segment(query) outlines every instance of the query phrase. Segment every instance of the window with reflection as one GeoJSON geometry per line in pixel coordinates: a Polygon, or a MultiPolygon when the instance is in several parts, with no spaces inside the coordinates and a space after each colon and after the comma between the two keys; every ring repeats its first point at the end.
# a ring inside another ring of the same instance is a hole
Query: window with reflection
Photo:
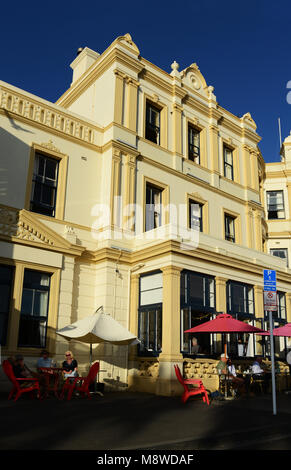
{"type": "Polygon", "coordinates": [[[185,330],[192,328],[212,318],[215,311],[215,281],[214,277],[190,271],[183,271],[181,274],[181,294],[180,298],[181,306],[181,352],[185,355],[193,355],[200,354],[209,355],[215,352],[214,335],[184,333],[185,330]]]}
{"type": "Polygon", "coordinates": [[[30,211],[42,214],[49,216],[55,217],[56,204],[59,161],[53,158],[51,158],[36,151],[34,163],[34,169],[32,183],[32,189],[30,205],[30,211]]]}
{"type": "Polygon", "coordinates": [[[24,275],[21,310],[20,315],[18,346],[27,347],[45,347],[46,345],[47,322],[49,302],[50,282],[51,274],[27,269],[24,270],[24,275]]]}
{"type": "Polygon", "coordinates": [[[140,341],[138,348],[139,354],[145,356],[158,356],[162,349],[162,301],[163,283],[162,274],[160,271],[146,275],[140,276],[140,294],[138,318],[138,337],[140,341]]]}
{"type": "MultiPolygon", "coordinates": [[[[252,285],[242,283],[233,281],[228,281],[226,286],[227,294],[227,312],[236,319],[244,322],[252,326],[256,326],[254,295],[254,290],[252,285]]],[[[254,334],[238,333],[228,334],[227,337],[228,345],[230,353],[234,356],[246,356],[251,357],[256,354],[256,338],[254,334]]]]}

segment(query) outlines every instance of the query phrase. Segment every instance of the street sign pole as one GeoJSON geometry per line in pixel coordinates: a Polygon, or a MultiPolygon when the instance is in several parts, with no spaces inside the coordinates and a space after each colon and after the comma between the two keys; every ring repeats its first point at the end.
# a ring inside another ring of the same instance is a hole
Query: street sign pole
{"type": "Polygon", "coordinates": [[[270,309],[269,314],[270,335],[271,354],[272,372],[272,389],[273,409],[273,415],[277,415],[276,396],[276,388],[275,367],[274,347],[273,326],[273,321],[272,312],[270,309]]]}
{"type": "Polygon", "coordinates": [[[266,301],[264,295],[265,310],[269,312],[270,337],[271,356],[272,372],[272,391],[273,411],[273,415],[277,415],[276,394],[276,386],[275,365],[274,346],[273,323],[272,311],[277,307],[277,296],[276,275],[276,271],[270,270],[264,270],[264,291],[267,291],[266,301]],[[273,299],[271,294],[275,293],[276,306],[274,307],[273,299]],[[273,300],[270,300],[270,306],[266,305],[267,299],[268,297],[273,300]]]}

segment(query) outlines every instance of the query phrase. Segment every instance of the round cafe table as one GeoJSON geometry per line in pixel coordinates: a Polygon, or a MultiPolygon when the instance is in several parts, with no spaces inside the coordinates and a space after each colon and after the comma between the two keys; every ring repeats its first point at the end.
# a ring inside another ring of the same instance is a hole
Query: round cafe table
{"type": "Polygon", "coordinates": [[[45,389],[43,398],[47,398],[50,392],[53,392],[56,398],[59,398],[58,392],[60,379],[60,376],[63,369],[62,368],[54,367],[42,367],[38,369],[43,374],[45,381],[45,389]]]}

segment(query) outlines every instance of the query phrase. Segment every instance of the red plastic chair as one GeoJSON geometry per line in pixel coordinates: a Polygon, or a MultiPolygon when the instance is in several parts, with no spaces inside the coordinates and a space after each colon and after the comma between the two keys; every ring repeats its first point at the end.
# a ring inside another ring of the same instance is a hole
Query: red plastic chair
{"type": "Polygon", "coordinates": [[[189,397],[195,395],[202,394],[203,400],[205,402],[209,405],[209,401],[208,394],[204,386],[202,381],[198,379],[184,379],[181,374],[180,369],[178,365],[174,365],[175,371],[177,378],[183,387],[184,388],[184,392],[181,398],[183,403],[186,403],[189,397]],[[191,385],[193,385],[196,387],[191,387],[191,385]]]}
{"type": "Polygon", "coordinates": [[[63,386],[62,392],[60,398],[63,399],[66,391],[67,391],[67,400],[70,400],[74,391],[78,392],[84,396],[87,395],[88,398],[91,399],[89,388],[94,381],[99,371],[99,362],[95,362],[90,368],[88,375],[85,377],[81,377],[67,378],[63,386]]]}
{"type": "Polygon", "coordinates": [[[12,365],[8,360],[4,360],[2,366],[3,370],[8,378],[12,383],[13,387],[9,394],[8,398],[9,400],[15,395],[14,401],[17,401],[18,399],[23,393],[37,391],[37,398],[40,398],[40,392],[39,381],[36,377],[17,378],[15,377],[12,365]],[[26,386],[21,387],[21,383],[25,382],[29,382],[30,384],[26,386]]]}

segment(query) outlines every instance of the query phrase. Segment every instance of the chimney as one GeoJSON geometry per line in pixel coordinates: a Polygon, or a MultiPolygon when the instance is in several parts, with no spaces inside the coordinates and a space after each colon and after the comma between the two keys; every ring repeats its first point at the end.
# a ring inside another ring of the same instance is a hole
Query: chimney
{"type": "Polygon", "coordinates": [[[74,60],[70,65],[70,66],[73,70],[73,79],[72,83],[73,83],[80,78],[83,73],[95,62],[100,55],[100,54],[92,50],[87,47],[84,48],[80,47],[77,51],[77,56],[74,60]]]}

